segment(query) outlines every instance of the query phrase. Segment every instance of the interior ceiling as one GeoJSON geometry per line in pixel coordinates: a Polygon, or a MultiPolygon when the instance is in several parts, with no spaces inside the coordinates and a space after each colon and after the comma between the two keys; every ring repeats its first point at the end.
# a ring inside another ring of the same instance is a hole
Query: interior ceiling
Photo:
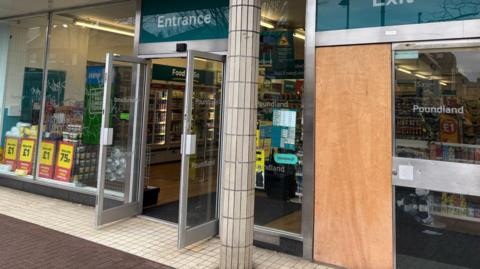
{"type": "Polygon", "coordinates": [[[306,0],[263,0],[262,3],[262,17],[274,22],[278,25],[282,25],[291,28],[305,28],[306,0]]]}
{"type": "Polygon", "coordinates": [[[125,0],[118,0],[116,1],[108,0],[46,0],[0,0],[0,18],[2,18],[21,15],[34,13],[52,10],[55,10],[73,7],[83,6],[102,3],[111,2],[122,2],[125,0]]]}

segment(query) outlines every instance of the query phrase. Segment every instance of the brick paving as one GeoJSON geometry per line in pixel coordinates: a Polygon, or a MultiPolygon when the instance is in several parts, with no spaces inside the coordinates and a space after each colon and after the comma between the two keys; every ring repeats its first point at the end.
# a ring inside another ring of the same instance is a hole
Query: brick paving
{"type": "Polygon", "coordinates": [[[129,268],[149,269],[158,268],[163,269],[171,268],[155,262],[127,253],[82,239],[46,228],[9,217],[4,215],[0,215],[0,268],[6,268],[10,269],[23,268],[46,268],[50,269],[87,268],[91,269],[100,268],[131,269],[129,268]]]}
{"type": "MultiPolygon", "coordinates": [[[[98,229],[94,227],[95,213],[94,208],[2,187],[0,187],[0,214],[41,226],[46,228],[93,242],[155,262],[181,269],[214,269],[219,267],[219,254],[220,243],[218,238],[212,238],[192,245],[184,249],[177,249],[177,227],[140,217],[136,217],[98,229]]],[[[254,248],[254,269],[333,269],[330,267],[313,263],[307,260],[281,253],[259,248],[254,248]]],[[[0,252],[4,249],[0,244],[0,252]]]]}

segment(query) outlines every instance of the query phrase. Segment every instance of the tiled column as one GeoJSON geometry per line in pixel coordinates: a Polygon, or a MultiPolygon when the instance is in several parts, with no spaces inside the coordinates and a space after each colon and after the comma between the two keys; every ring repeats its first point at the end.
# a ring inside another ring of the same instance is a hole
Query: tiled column
{"type": "Polygon", "coordinates": [[[254,200],[256,133],[257,93],[259,41],[260,21],[260,0],[230,0],[229,33],[229,41],[226,80],[224,114],[225,118],[223,136],[224,140],[223,161],[221,213],[220,233],[221,241],[220,268],[224,269],[237,268],[252,268],[254,200]]]}

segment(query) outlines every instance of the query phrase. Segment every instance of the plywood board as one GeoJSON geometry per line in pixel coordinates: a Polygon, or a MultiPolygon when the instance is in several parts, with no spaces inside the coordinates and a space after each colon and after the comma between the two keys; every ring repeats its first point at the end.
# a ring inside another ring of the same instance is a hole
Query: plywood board
{"type": "Polygon", "coordinates": [[[392,128],[391,119],[392,115],[391,94],[391,46],[387,44],[350,46],[318,48],[316,52],[316,81],[315,196],[315,208],[314,257],[317,261],[353,269],[393,268],[392,198],[391,175],[392,148],[392,128]]]}

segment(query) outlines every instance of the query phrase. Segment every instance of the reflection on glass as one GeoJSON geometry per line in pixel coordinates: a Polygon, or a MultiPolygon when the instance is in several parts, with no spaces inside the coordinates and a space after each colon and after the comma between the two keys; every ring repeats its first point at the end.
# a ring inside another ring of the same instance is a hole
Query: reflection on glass
{"type": "Polygon", "coordinates": [[[413,269],[446,268],[458,269],[473,268],[480,268],[480,257],[478,253],[480,238],[480,198],[471,196],[400,187],[396,187],[395,203],[396,207],[396,233],[397,269],[413,269]]]}
{"type": "Polygon", "coordinates": [[[480,49],[445,49],[443,50],[399,51],[395,53],[395,115],[396,155],[400,157],[415,158],[453,162],[472,163],[480,164],[480,64],[480,49]]]}
{"type": "MultiPolygon", "coordinates": [[[[114,73],[111,92],[109,126],[113,131],[113,144],[105,147],[106,151],[106,159],[104,177],[105,175],[105,194],[124,198],[122,202],[127,203],[131,200],[135,200],[136,197],[129,197],[129,195],[136,195],[136,190],[130,192],[130,185],[132,176],[132,172],[136,172],[137,167],[132,167],[134,157],[138,155],[138,147],[135,147],[134,142],[135,133],[139,131],[134,127],[135,113],[135,108],[137,103],[136,92],[136,88],[132,86],[132,74],[136,74],[142,71],[136,69],[136,65],[114,63],[113,70],[114,73]]],[[[117,205],[114,199],[106,198],[104,205],[106,209],[117,205]]]]}
{"type": "MultiPolygon", "coordinates": [[[[124,3],[70,11],[57,14],[52,17],[51,37],[48,61],[48,88],[46,93],[44,117],[44,124],[41,128],[43,139],[41,145],[40,164],[37,176],[43,180],[68,186],[81,187],[92,191],[97,185],[100,132],[103,105],[105,58],[107,53],[114,53],[122,55],[131,55],[133,48],[133,37],[118,32],[102,30],[90,26],[95,24],[102,26],[108,25],[108,29],[133,29],[133,21],[127,20],[128,16],[134,17],[134,12],[121,13],[117,11],[128,10],[134,3],[130,1],[124,3]],[[49,151],[57,153],[52,165],[47,158],[49,151]],[[57,161],[62,155],[71,161],[61,164],[57,161]],[[125,18],[118,15],[122,13],[125,18]]],[[[115,171],[106,182],[107,194],[121,194],[124,187],[120,187],[118,181],[123,171],[116,162],[123,160],[122,153],[114,149],[108,159],[115,159],[108,171],[115,171]]],[[[115,71],[117,75],[113,84],[114,94],[121,97],[126,96],[122,87],[130,89],[131,73],[131,67],[115,66],[115,71]]],[[[116,119],[120,117],[121,110],[110,119],[119,124],[116,119]]]]}
{"type": "Polygon", "coordinates": [[[259,83],[257,119],[256,169],[255,196],[255,212],[254,221],[255,225],[298,234],[301,234],[303,190],[303,107],[302,102],[304,78],[304,27],[305,1],[279,0],[268,0],[262,2],[262,19],[264,23],[260,35],[259,83]]]}
{"type": "Polygon", "coordinates": [[[219,162],[220,122],[220,117],[222,97],[222,91],[223,63],[199,58],[195,58],[194,63],[194,77],[192,102],[192,106],[191,134],[196,135],[196,154],[192,155],[189,160],[187,216],[187,227],[195,226],[215,219],[217,214],[216,209],[217,185],[218,166],[219,162]]]}
{"type": "MultiPolygon", "coordinates": [[[[0,22],[0,91],[2,95],[2,116],[1,146],[3,150],[0,167],[0,173],[7,173],[22,176],[32,175],[35,165],[38,129],[40,119],[41,101],[44,72],[43,67],[44,63],[45,37],[47,21],[46,15],[28,18],[0,22]]],[[[56,86],[49,84],[47,90],[52,91],[56,86]]],[[[49,81],[53,79],[53,75],[48,76],[49,81]]]]}

